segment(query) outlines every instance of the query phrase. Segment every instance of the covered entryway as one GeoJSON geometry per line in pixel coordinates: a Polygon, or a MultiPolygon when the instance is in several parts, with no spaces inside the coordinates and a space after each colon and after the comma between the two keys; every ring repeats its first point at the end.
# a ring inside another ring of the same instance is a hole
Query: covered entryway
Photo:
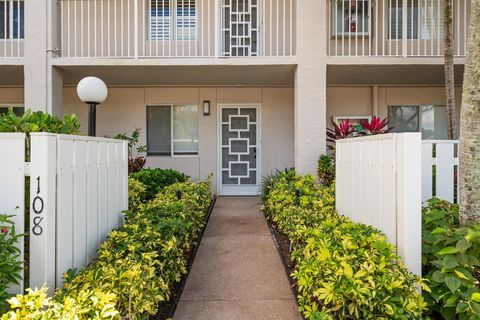
{"type": "Polygon", "coordinates": [[[218,182],[220,195],[254,195],[258,194],[258,185],[260,176],[260,136],[259,138],[260,110],[259,105],[243,105],[234,104],[230,105],[219,105],[219,161],[218,182]]]}

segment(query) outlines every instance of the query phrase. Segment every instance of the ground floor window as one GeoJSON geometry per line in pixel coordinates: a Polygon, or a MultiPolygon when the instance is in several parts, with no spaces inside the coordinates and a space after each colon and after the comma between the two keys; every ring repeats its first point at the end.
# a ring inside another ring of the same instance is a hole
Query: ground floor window
{"type": "Polygon", "coordinates": [[[0,105],[0,115],[4,114],[8,112],[9,108],[12,108],[13,112],[18,116],[22,116],[24,113],[24,107],[16,106],[4,106],[0,105]]]}
{"type": "Polygon", "coordinates": [[[159,106],[147,106],[147,151],[149,155],[164,155],[168,156],[179,155],[198,155],[198,106],[194,105],[161,105],[159,106]]]}
{"type": "Polygon", "coordinates": [[[447,139],[448,135],[446,106],[424,105],[418,106],[389,106],[388,109],[389,127],[394,127],[393,132],[422,132],[422,139],[447,139]]]}

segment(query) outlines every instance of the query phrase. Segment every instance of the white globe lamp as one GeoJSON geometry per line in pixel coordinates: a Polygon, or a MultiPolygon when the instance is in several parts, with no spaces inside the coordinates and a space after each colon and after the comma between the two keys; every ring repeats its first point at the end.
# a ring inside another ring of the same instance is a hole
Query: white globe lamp
{"type": "Polygon", "coordinates": [[[106,99],[108,94],[108,90],[106,84],[100,79],[96,77],[89,76],[84,78],[78,83],[77,88],[77,94],[82,101],[90,106],[89,113],[89,125],[88,130],[89,136],[96,136],[96,105],[103,103],[106,99]]]}

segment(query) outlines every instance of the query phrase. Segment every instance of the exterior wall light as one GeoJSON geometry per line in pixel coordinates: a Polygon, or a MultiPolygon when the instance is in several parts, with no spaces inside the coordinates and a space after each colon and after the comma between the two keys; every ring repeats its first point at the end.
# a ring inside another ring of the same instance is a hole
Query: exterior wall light
{"type": "Polygon", "coordinates": [[[210,116],[210,102],[209,100],[205,100],[204,102],[203,100],[203,115],[206,116],[210,116]]]}
{"type": "Polygon", "coordinates": [[[102,103],[106,100],[108,94],[108,90],[106,84],[100,79],[96,77],[86,77],[79,82],[77,86],[77,94],[81,100],[85,103],[89,105],[89,115],[88,136],[96,136],[96,106],[102,103]]]}

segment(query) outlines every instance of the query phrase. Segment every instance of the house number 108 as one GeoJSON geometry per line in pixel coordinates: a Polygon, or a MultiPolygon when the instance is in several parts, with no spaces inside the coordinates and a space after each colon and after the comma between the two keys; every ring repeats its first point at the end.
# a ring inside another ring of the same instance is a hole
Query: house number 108
{"type": "Polygon", "coordinates": [[[40,225],[43,219],[44,218],[38,215],[41,215],[44,209],[44,202],[42,198],[40,196],[40,176],[38,176],[36,180],[37,180],[37,190],[35,198],[33,199],[32,206],[33,212],[37,215],[33,218],[33,222],[32,233],[37,236],[41,235],[43,233],[43,229],[40,225]]]}

